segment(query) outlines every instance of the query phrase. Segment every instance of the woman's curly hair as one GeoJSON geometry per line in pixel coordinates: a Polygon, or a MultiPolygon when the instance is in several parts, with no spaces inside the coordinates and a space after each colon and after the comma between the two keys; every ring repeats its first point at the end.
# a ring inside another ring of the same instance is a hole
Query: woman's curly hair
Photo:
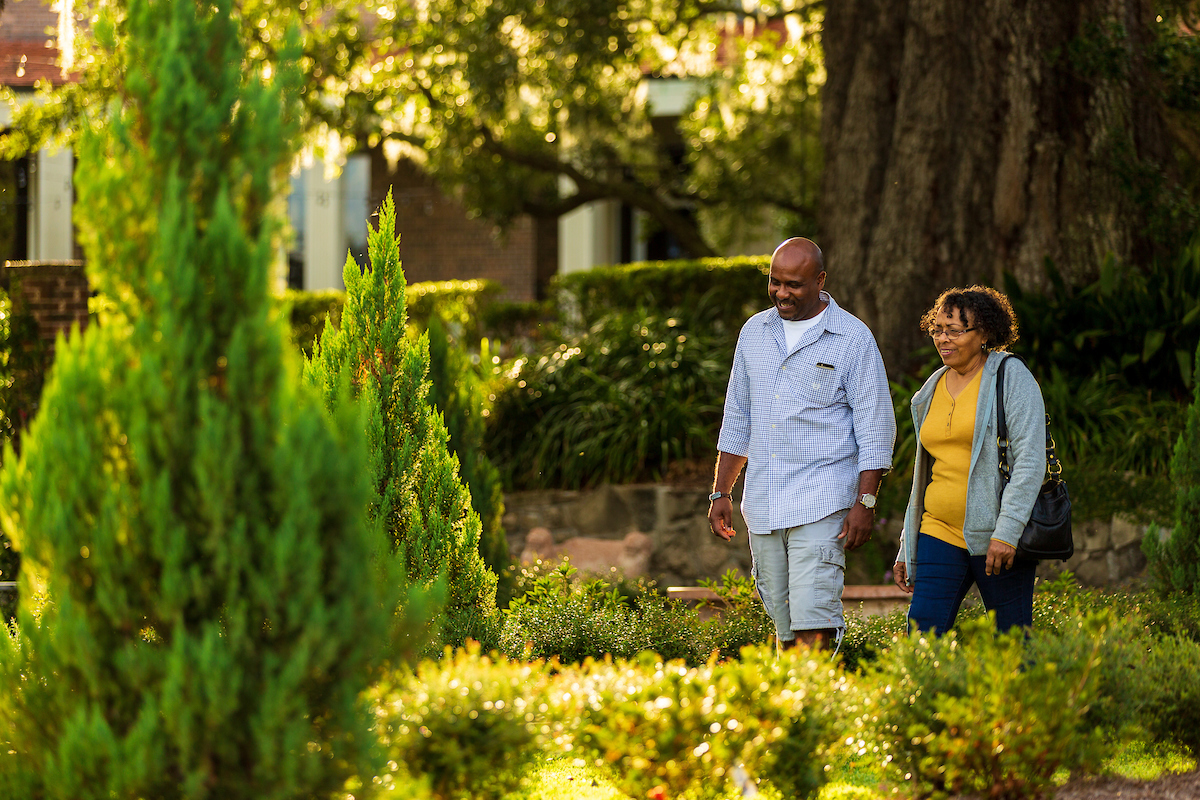
{"type": "Polygon", "coordinates": [[[1010,302],[1006,295],[990,287],[975,285],[965,288],[952,288],[942,292],[933,305],[921,318],[921,329],[926,332],[933,325],[938,313],[944,309],[959,317],[963,324],[967,324],[967,313],[973,319],[975,328],[979,329],[984,339],[985,347],[995,350],[1005,350],[1017,341],[1019,333],[1017,320],[1010,302]]]}

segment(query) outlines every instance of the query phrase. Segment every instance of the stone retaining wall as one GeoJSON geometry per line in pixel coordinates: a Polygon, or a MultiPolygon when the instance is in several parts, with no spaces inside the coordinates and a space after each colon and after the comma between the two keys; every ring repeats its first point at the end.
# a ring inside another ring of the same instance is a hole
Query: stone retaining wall
{"type": "MultiPolygon", "coordinates": [[[[649,535],[652,546],[649,574],[662,586],[695,586],[700,579],[715,579],[731,568],[746,576],[751,571],[745,524],[735,504],[735,528],[740,534],[729,544],[711,535],[707,519],[708,504],[706,487],[656,484],[634,484],[579,491],[549,490],[511,493],[505,496],[505,522],[510,552],[516,557],[524,551],[527,532],[538,527],[549,529],[558,544],[579,536],[618,540],[635,530],[649,535]]],[[[1110,520],[1077,521],[1075,525],[1076,555],[1068,562],[1043,562],[1038,573],[1048,579],[1065,569],[1073,571],[1081,584],[1095,586],[1117,584],[1141,574],[1146,564],[1139,545],[1147,529],[1119,515],[1110,520]]],[[[896,552],[899,535],[899,519],[884,525],[877,538],[889,557],[896,552]]],[[[853,575],[857,562],[852,555],[848,560],[848,582],[877,583],[876,576],[853,575]]]]}

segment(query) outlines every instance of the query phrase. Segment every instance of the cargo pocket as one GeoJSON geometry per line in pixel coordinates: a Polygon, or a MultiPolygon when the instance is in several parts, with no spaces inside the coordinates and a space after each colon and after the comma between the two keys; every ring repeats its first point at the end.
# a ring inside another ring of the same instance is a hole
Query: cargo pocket
{"type": "Polygon", "coordinates": [[[846,561],[844,550],[833,546],[822,546],[820,554],[820,563],[817,583],[820,588],[818,592],[817,604],[824,616],[832,620],[842,618],[842,607],[841,598],[844,587],[844,574],[846,561]]]}

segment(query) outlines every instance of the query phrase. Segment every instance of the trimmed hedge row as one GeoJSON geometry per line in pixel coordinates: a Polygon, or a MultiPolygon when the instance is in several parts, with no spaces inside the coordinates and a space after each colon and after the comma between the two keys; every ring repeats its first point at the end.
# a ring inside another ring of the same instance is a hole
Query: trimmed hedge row
{"type": "Polygon", "coordinates": [[[585,330],[614,310],[642,307],[663,309],[685,309],[702,307],[732,330],[737,330],[748,316],[766,307],[766,278],[770,263],[770,256],[741,257],[644,262],[594,268],[587,271],[558,275],[552,281],[552,293],[559,318],[565,326],[575,330],[585,330]]]}

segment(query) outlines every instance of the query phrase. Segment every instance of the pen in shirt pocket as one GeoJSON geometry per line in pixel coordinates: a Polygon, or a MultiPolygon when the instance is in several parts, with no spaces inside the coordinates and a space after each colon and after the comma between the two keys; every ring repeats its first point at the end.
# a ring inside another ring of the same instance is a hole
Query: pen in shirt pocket
{"type": "Polygon", "coordinates": [[[821,362],[817,362],[816,365],[819,368],[830,370],[835,370],[834,366],[821,362]]]}

